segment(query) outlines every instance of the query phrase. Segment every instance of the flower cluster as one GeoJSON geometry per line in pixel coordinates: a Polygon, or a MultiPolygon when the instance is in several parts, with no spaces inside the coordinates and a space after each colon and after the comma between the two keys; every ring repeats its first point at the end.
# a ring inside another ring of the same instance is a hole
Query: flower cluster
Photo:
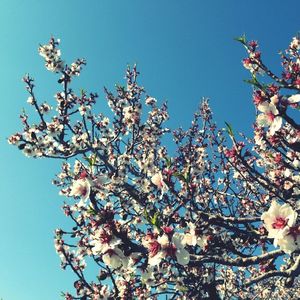
{"type": "Polygon", "coordinates": [[[69,65],[63,63],[57,41],[53,38],[39,49],[49,71],[59,74],[59,88],[52,102],[40,102],[35,92],[33,79],[27,74],[23,79],[29,94],[27,102],[36,111],[39,121],[32,122],[25,111],[20,116],[23,128],[7,140],[29,157],[62,159],[61,169],[53,181],[64,198],[63,212],[74,224],[70,230],[56,229],[55,234],[55,248],[60,258],[62,269],[70,268],[77,278],[74,284],[75,294],[65,292],[64,297],[69,300],[78,299],[155,299],[168,295],[173,299],[252,299],[256,298],[291,299],[299,291],[300,249],[299,206],[300,188],[300,126],[295,119],[300,100],[300,43],[298,38],[294,38],[282,58],[284,71],[280,78],[263,64],[257,41],[247,42],[244,36],[238,39],[246,48],[248,56],[243,62],[253,78],[247,82],[254,86],[253,99],[257,112],[253,138],[237,137],[232,126],[227,123],[227,129],[217,128],[207,99],[203,99],[188,129],[179,128],[172,131],[165,126],[169,116],[166,103],[159,105],[160,101],[148,95],[138,82],[139,74],[135,66],[127,68],[125,86],[117,85],[115,92],[104,90],[110,113],[106,115],[99,111],[98,94],[81,90],[78,94],[71,88],[72,78],[80,75],[86,60],[79,59],[69,65]],[[97,270],[94,279],[88,279],[84,271],[93,264],[92,270],[97,270]],[[175,143],[169,148],[165,144],[167,134],[175,143]],[[259,82],[262,74],[271,80],[270,84],[259,82]]]}
{"type": "Polygon", "coordinates": [[[40,46],[38,50],[39,50],[39,54],[45,59],[45,66],[49,71],[58,73],[58,72],[62,71],[64,63],[61,59],[60,57],[61,55],[61,51],[57,48],[58,44],[59,46],[60,40],[56,40],[52,37],[49,42],[49,44],[43,45],[40,46]]]}
{"type": "Polygon", "coordinates": [[[274,200],[271,205],[268,211],[262,214],[261,218],[264,222],[266,228],[268,232],[268,237],[274,239],[274,245],[277,246],[278,245],[285,252],[290,254],[296,250],[300,248],[300,224],[296,225],[296,222],[298,214],[295,212],[289,204],[280,205],[274,200]]]}
{"type": "Polygon", "coordinates": [[[189,252],[185,249],[184,234],[174,233],[171,228],[167,227],[168,228],[164,228],[164,234],[156,238],[151,234],[146,235],[143,241],[143,245],[148,249],[149,255],[149,259],[148,261],[150,266],[154,266],[159,265],[163,258],[168,258],[176,259],[180,265],[186,265],[190,262],[190,257],[189,252]]]}

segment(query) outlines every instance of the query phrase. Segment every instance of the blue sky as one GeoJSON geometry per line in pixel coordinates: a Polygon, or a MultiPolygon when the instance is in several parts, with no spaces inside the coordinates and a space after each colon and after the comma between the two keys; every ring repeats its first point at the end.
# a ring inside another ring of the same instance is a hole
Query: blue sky
{"type": "MultiPolygon", "coordinates": [[[[73,276],[70,271],[62,271],[59,266],[59,259],[53,248],[53,230],[58,227],[64,227],[65,219],[60,208],[63,200],[51,184],[52,177],[59,169],[59,162],[28,159],[6,142],[7,137],[21,128],[18,116],[22,108],[27,106],[26,102],[27,96],[20,78],[28,71],[36,80],[37,94],[41,101],[51,101],[58,88],[56,75],[46,71],[42,60],[37,53],[38,44],[47,42],[51,34],[61,39],[62,56],[70,62],[79,57],[87,58],[88,65],[75,83],[75,87],[98,92],[103,100],[103,85],[113,89],[114,83],[122,83],[127,64],[137,63],[141,73],[140,82],[146,89],[148,93],[161,101],[168,100],[171,118],[170,127],[187,126],[202,96],[210,97],[216,120],[220,126],[224,126],[224,121],[230,122],[236,130],[250,133],[255,111],[251,102],[251,88],[242,81],[250,76],[242,67],[241,61],[245,54],[244,49],[232,39],[244,33],[251,39],[258,39],[266,62],[276,70],[280,68],[278,51],[285,48],[293,36],[300,31],[299,1],[263,1],[213,0],[209,1],[193,0],[155,0],[151,1],[131,0],[48,1],[34,0],[0,0],[0,52],[1,62],[0,77],[2,113],[0,120],[0,159],[1,163],[0,198],[0,233],[2,238],[0,244],[0,296],[5,300],[48,300],[59,299],[60,291],[71,289],[73,276]]],[[[98,108],[106,112],[105,100],[98,108]]]]}

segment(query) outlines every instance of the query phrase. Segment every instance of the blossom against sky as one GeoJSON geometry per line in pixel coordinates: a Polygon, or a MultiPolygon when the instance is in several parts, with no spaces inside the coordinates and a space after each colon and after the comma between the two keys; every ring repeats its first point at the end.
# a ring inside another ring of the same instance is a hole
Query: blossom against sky
{"type": "MultiPolygon", "coordinates": [[[[28,71],[36,80],[38,97],[51,102],[56,91],[58,77],[44,70],[44,63],[37,51],[39,43],[46,43],[51,35],[61,38],[64,57],[72,61],[83,56],[87,61],[87,66],[73,88],[97,91],[103,100],[103,86],[110,88],[123,81],[126,65],[137,63],[141,74],[141,83],[151,95],[161,101],[168,100],[171,119],[169,123],[171,127],[182,126],[187,127],[202,96],[210,97],[215,116],[220,126],[224,126],[224,121],[230,122],[236,130],[251,132],[251,124],[256,119],[251,99],[251,88],[242,81],[250,76],[242,66],[241,61],[245,54],[243,48],[232,39],[244,33],[251,39],[258,39],[269,64],[279,71],[279,57],[273,54],[287,46],[300,27],[298,12],[300,4],[296,1],[272,1],[272,8],[268,2],[252,1],[250,8],[248,3],[233,0],[204,2],[195,0],[187,1],[172,0],[160,1],[140,1],[136,0],[122,1],[100,0],[82,1],[30,1],[2,0],[0,6],[1,44],[0,51],[2,59],[1,73],[2,109],[0,132],[2,174],[0,183],[1,199],[0,227],[2,239],[0,250],[0,298],[13,300],[58,299],[60,291],[70,289],[72,273],[61,271],[53,243],[53,232],[55,228],[65,225],[65,219],[60,209],[63,199],[51,182],[54,173],[58,173],[58,164],[52,161],[29,160],[7,144],[6,138],[21,127],[18,116],[22,109],[31,110],[26,102],[28,97],[20,78],[28,71]]],[[[108,110],[105,101],[99,101],[99,110],[108,110]]]]}

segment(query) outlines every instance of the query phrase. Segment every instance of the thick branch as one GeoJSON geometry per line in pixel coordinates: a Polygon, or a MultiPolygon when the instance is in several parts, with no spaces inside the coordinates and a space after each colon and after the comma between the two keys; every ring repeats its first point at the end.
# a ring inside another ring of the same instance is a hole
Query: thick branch
{"type": "Polygon", "coordinates": [[[191,255],[191,264],[197,266],[204,263],[216,263],[224,265],[233,266],[239,266],[244,267],[257,264],[263,261],[265,261],[269,259],[275,258],[285,253],[281,250],[273,250],[275,251],[265,253],[260,255],[251,257],[243,258],[228,258],[230,257],[224,258],[219,256],[199,255],[191,255]]]}
{"type": "Polygon", "coordinates": [[[276,270],[270,271],[261,275],[246,283],[246,286],[249,286],[259,282],[265,279],[267,279],[273,277],[279,277],[277,276],[288,278],[287,282],[286,280],[286,285],[290,287],[293,282],[294,278],[300,275],[300,256],[299,254],[294,264],[288,269],[284,271],[280,271],[276,270]]]}

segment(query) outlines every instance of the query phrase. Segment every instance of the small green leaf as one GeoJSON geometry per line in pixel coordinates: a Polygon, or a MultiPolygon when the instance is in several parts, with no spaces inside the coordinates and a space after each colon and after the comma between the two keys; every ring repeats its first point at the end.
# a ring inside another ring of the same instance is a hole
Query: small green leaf
{"type": "Polygon", "coordinates": [[[98,155],[94,154],[92,160],[92,164],[95,165],[97,161],[97,156],[98,155]]]}
{"type": "Polygon", "coordinates": [[[187,184],[190,182],[190,174],[186,174],[185,181],[187,184]]]}
{"type": "Polygon", "coordinates": [[[244,82],[252,85],[258,88],[261,88],[261,86],[257,80],[255,79],[257,78],[253,79],[243,80],[244,82]]]}
{"type": "Polygon", "coordinates": [[[166,164],[167,168],[170,168],[172,163],[172,159],[167,157],[164,159],[166,160],[166,164]]]}
{"type": "Polygon", "coordinates": [[[158,214],[157,211],[151,219],[151,223],[154,225],[157,223],[158,219],[158,214]]]}
{"type": "Polygon", "coordinates": [[[243,44],[243,45],[247,45],[245,44],[247,43],[245,34],[242,35],[242,36],[234,38],[234,40],[243,44]]]}
{"type": "Polygon", "coordinates": [[[185,174],[184,179],[185,177],[185,181],[188,185],[190,181],[190,168],[188,168],[187,172],[185,174]]]}
{"type": "Polygon", "coordinates": [[[188,290],[188,288],[184,286],[179,286],[178,290],[182,292],[187,292],[188,290]]]}
{"type": "Polygon", "coordinates": [[[226,129],[226,130],[230,137],[234,137],[234,134],[233,129],[231,125],[232,124],[230,124],[226,122],[225,121],[226,129]]]}
{"type": "Polygon", "coordinates": [[[254,86],[259,89],[263,90],[265,93],[268,88],[268,86],[259,82],[256,77],[255,74],[253,74],[252,79],[244,80],[244,82],[252,85],[253,86],[254,86]]]}
{"type": "Polygon", "coordinates": [[[144,212],[144,216],[149,223],[151,223],[151,219],[149,214],[147,210],[146,209],[145,207],[144,212]]]}
{"type": "Polygon", "coordinates": [[[252,85],[256,87],[265,91],[267,87],[267,86],[260,83],[257,79],[255,75],[256,74],[253,74],[251,79],[244,80],[244,82],[252,85]]]}
{"type": "Polygon", "coordinates": [[[93,207],[89,206],[87,210],[87,213],[91,215],[96,215],[97,213],[94,209],[93,207]]]}
{"type": "Polygon", "coordinates": [[[97,158],[96,154],[94,155],[89,156],[91,157],[84,157],[84,158],[88,163],[90,167],[93,167],[95,165],[97,158]]]}
{"type": "Polygon", "coordinates": [[[179,179],[179,180],[186,181],[186,179],[184,175],[184,174],[177,172],[176,171],[173,175],[179,179]]]}
{"type": "Polygon", "coordinates": [[[150,215],[146,209],[144,209],[144,216],[149,223],[154,226],[158,228],[159,230],[161,226],[161,224],[159,212],[155,212],[153,216],[150,216],[150,215]]]}
{"type": "Polygon", "coordinates": [[[159,214],[157,211],[151,219],[151,224],[157,227],[158,228],[160,228],[161,223],[159,218],[159,214]]]}
{"type": "Polygon", "coordinates": [[[91,158],[85,157],[84,158],[88,163],[90,167],[92,165],[92,161],[91,158]]]}

